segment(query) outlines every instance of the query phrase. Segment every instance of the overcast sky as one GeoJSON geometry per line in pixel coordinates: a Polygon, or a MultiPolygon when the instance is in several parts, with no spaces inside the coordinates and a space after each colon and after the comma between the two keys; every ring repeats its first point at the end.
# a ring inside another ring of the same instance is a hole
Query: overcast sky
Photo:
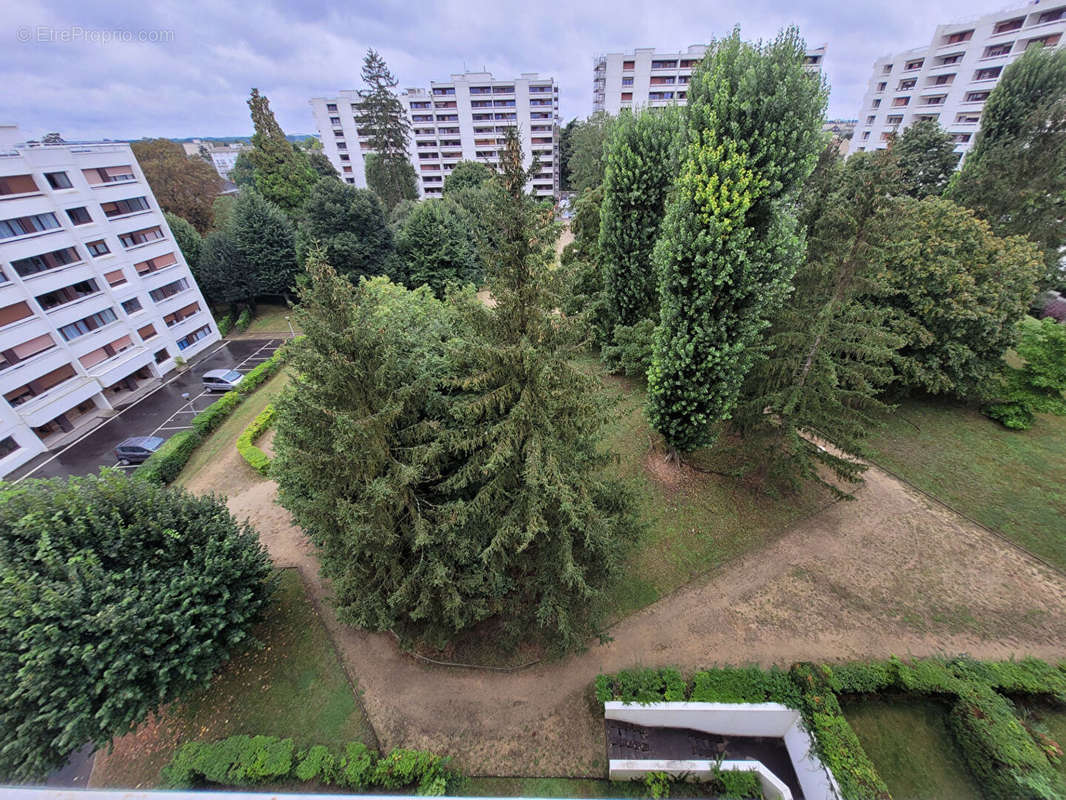
{"type": "Polygon", "coordinates": [[[810,45],[828,44],[825,66],[831,85],[829,117],[855,118],[874,58],[928,42],[936,24],[1005,7],[1005,0],[905,0],[851,3],[835,0],[723,0],[638,2],[634,0],[414,0],[262,2],[247,3],[205,0],[0,0],[0,25],[7,40],[0,47],[0,122],[18,122],[28,138],[59,130],[67,139],[249,135],[251,126],[246,101],[251,86],[267,94],[280,123],[287,133],[314,133],[308,98],[360,87],[360,63],[368,46],[380,50],[403,86],[426,86],[430,80],[447,80],[450,73],[486,68],[501,79],[532,71],[555,77],[560,87],[560,113],[564,120],[590,113],[593,56],[642,46],[677,50],[727,33],[737,23],[746,38],[768,37],[787,24],[796,23],[810,45]],[[136,40],[115,42],[116,35],[136,40]]]}

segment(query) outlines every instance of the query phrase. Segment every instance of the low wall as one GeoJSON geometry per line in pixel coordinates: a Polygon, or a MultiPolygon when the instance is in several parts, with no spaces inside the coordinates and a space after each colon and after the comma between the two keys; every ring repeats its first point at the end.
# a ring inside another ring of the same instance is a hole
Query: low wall
{"type": "Polygon", "coordinates": [[[707,781],[714,777],[716,770],[726,771],[730,770],[756,772],[766,800],[793,800],[793,796],[789,788],[759,761],[746,760],[742,761],[724,760],[720,763],[706,760],[652,760],[610,760],[609,765],[610,780],[642,780],[647,773],[662,772],[674,777],[690,781],[707,781]]]}

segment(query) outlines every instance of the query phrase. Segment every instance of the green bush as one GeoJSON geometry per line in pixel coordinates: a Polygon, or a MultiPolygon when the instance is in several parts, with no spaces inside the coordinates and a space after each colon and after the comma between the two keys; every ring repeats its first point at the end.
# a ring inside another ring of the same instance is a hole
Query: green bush
{"type": "Polygon", "coordinates": [[[816,743],[816,750],[823,763],[829,768],[839,784],[845,798],[866,798],[877,799],[890,797],[888,790],[862,746],[857,736],[845,718],[840,714],[813,713],[808,720],[816,743]]]}
{"type": "Polygon", "coordinates": [[[340,782],[345,786],[352,789],[364,789],[372,785],[374,774],[374,756],[363,742],[350,742],[346,747],[344,756],[339,765],[340,782]]]}
{"type": "Polygon", "coordinates": [[[293,769],[293,740],[267,736],[238,735],[213,743],[190,742],[183,745],[163,772],[164,784],[170,788],[182,788],[206,783],[237,786],[281,780],[289,776],[293,769]]]}
{"type": "Polygon", "coordinates": [[[228,314],[216,321],[216,322],[219,333],[222,337],[226,336],[233,327],[233,320],[232,315],[228,314]]]}
{"type": "Polygon", "coordinates": [[[448,773],[446,768],[447,760],[429,752],[397,748],[377,761],[374,769],[373,781],[376,786],[388,789],[398,789],[417,785],[418,794],[436,796],[443,795],[447,787],[448,773]]]}
{"type": "Polygon", "coordinates": [[[286,348],[282,346],[271,357],[248,372],[238,385],[236,391],[243,395],[251,394],[263,383],[277,373],[283,365],[287,354],[286,348]]]}
{"type": "Polygon", "coordinates": [[[896,671],[891,663],[875,661],[876,662],[860,662],[837,665],[832,665],[832,688],[837,692],[857,694],[866,694],[879,692],[895,684],[897,679],[896,671]]]}
{"type": "Polygon", "coordinates": [[[308,750],[300,753],[293,775],[299,780],[306,782],[317,782],[329,785],[336,783],[338,778],[338,761],[328,748],[322,745],[315,745],[308,750]]]}
{"type": "Polygon", "coordinates": [[[255,445],[256,440],[272,426],[274,418],[274,407],[272,404],[265,407],[263,411],[248,425],[237,439],[236,446],[239,453],[255,471],[264,476],[269,476],[271,460],[265,452],[255,445]]]}
{"type": "Polygon", "coordinates": [[[896,666],[898,687],[905,691],[923,694],[958,694],[964,687],[964,681],[957,676],[948,662],[935,659],[923,659],[905,662],[893,658],[892,662],[896,666]]]}
{"type": "Polygon", "coordinates": [[[645,379],[651,365],[655,326],[653,321],[645,319],[633,325],[616,325],[613,331],[613,344],[605,345],[602,350],[602,357],[610,372],[645,379]]]}
{"type": "Polygon", "coordinates": [[[185,430],[172,436],[149,458],[134,470],[133,474],[136,478],[159,484],[168,484],[177,477],[201,441],[201,435],[196,430],[185,430]]]}
{"type": "Polygon", "coordinates": [[[259,735],[252,737],[244,737],[240,744],[235,762],[231,768],[229,776],[235,784],[259,783],[272,780],[278,780],[289,776],[293,769],[294,744],[292,739],[280,739],[270,736],[259,735]]]}
{"type": "Polygon", "coordinates": [[[670,793],[671,777],[666,773],[662,771],[645,773],[643,781],[644,785],[653,800],[663,800],[669,797],[670,793]]]}
{"type": "Polygon", "coordinates": [[[243,396],[235,390],[231,390],[210,405],[206,409],[195,416],[192,421],[192,426],[196,433],[201,437],[205,436],[220,426],[225,419],[243,400],[243,396]]]}
{"type": "Polygon", "coordinates": [[[744,770],[719,770],[715,777],[717,793],[726,800],[750,800],[763,797],[761,784],[755,772],[744,770]]]}
{"type": "Polygon", "coordinates": [[[250,308],[245,308],[236,320],[235,327],[238,332],[244,332],[250,326],[252,319],[252,314],[250,308]]]}
{"type": "Polygon", "coordinates": [[[767,671],[753,667],[727,667],[699,672],[693,676],[693,685],[690,700],[696,702],[749,703],[776,702],[794,708],[799,708],[801,703],[801,693],[788,674],[774,667],[767,671]]]}

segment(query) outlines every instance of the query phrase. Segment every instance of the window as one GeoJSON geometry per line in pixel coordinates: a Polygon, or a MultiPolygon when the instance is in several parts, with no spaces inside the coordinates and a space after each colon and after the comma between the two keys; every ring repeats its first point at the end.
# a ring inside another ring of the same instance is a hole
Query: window
{"type": "Polygon", "coordinates": [[[1066,16],[1066,8],[1061,8],[1050,11],[1044,12],[1038,17],[1037,24],[1043,24],[1060,20],[1066,16]]]}
{"type": "Polygon", "coordinates": [[[957,133],[953,134],[953,138],[954,142],[962,144],[968,143],[973,135],[969,133],[957,133]]]}
{"type": "Polygon", "coordinates": [[[337,137],[343,139],[344,134],[343,131],[344,130],[336,129],[333,132],[336,138],[337,137]]]}
{"type": "Polygon", "coordinates": [[[104,278],[108,281],[109,286],[114,287],[122,285],[128,282],[124,272],[121,268],[104,274],[104,278]]]}
{"type": "Polygon", "coordinates": [[[347,146],[345,142],[341,141],[340,141],[336,143],[336,146],[338,150],[346,150],[347,146]]]}
{"type": "Polygon", "coordinates": [[[90,185],[97,186],[103,184],[119,182],[126,182],[136,180],[131,165],[121,165],[112,167],[84,169],[83,174],[90,185]]]}
{"type": "Polygon", "coordinates": [[[66,212],[70,220],[75,226],[92,223],[92,219],[85,207],[77,207],[75,208],[67,209],[66,212]]]}
{"type": "Polygon", "coordinates": [[[136,263],[134,267],[140,277],[176,264],[177,262],[176,256],[172,253],[168,253],[142,262],[136,263]]]}
{"type": "Polygon", "coordinates": [[[153,324],[148,324],[137,330],[137,334],[143,341],[147,341],[156,336],[157,334],[153,324]]]}
{"type": "Polygon", "coordinates": [[[327,106],[327,111],[330,112],[337,112],[337,105],[334,103],[328,103],[327,106]]]}
{"type": "Polygon", "coordinates": [[[51,187],[56,190],[72,188],[72,184],[66,172],[54,172],[50,173],[45,173],[45,177],[51,187]]]}
{"type": "Polygon", "coordinates": [[[627,60],[623,61],[622,68],[624,70],[633,70],[635,66],[635,60],[627,60]]]}
{"type": "Polygon", "coordinates": [[[417,114],[412,116],[412,120],[416,122],[429,122],[433,121],[433,116],[430,114],[417,114]]]}
{"type": "Polygon", "coordinates": [[[1024,16],[1013,19],[999,22],[993,27],[993,35],[1020,29],[1023,26],[1025,17],[1024,16]]]}
{"type": "Polygon", "coordinates": [[[436,117],[436,121],[440,122],[447,121],[458,121],[458,114],[437,114],[436,117]]]}
{"type": "Polygon", "coordinates": [[[898,97],[893,99],[892,106],[895,107],[901,107],[909,105],[910,96],[907,97],[898,97]]]}
{"type": "Polygon", "coordinates": [[[159,364],[165,361],[170,357],[168,352],[165,348],[155,352],[154,357],[155,363],[159,364]]]}
{"type": "Polygon", "coordinates": [[[980,69],[975,72],[974,81],[991,80],[997,78],[1000,74],[1002,70],[1002,66],[995,66],[997,67],[984,68],[980,69]]]}
{"type": "Polygon", "coordinates": [[[879,108],[881,104],[881,100],[879,99],[873,99],[871,108],[875,109],[879,108]]]}
{"type": "Polygon", "coordinates": [[[921,98],[921,102],[926,105],[933,105],[944,104],[947,95],[938,95],[936,96],[929,96],[921,98]]]}
{"type": "Polygon", "coordinates": [[[920,69],[924,63],[924,59],[917,59],[906,62],[905,67],[906,71],[920,69]]]}
{"type": "Polygon", "coordinates": [[[58,268],[81,260],[75,248],[70,247],[23,259],[12,261],[11,265],[20,276],[26,277],[49,270],[58,268]]]}
{"type": "Polygon", "coordinates": [[[881,92],[885,90],[887,86],[887,82],[883,81],[878,83],[876,91],[881,92]]]}
{"type": "Polygon", "coordinates": [[[1010,53],[1013,46],[1013,41],[1012,43],[1000,44],[986,47],[983,56],[985,58],[997,57],[1007,55],[1010,53]]]}
{"type": "Polygon", "coordinates": [[[350,184],[354,184],[354,178],[346,178],[346,182],[350,184]]]}
{"type": "Polygon", "coordinates": [[[698,59],[682,59],[680,62],[680,67],[683,69],[688,69],[693,67],[700,62],[698,59]]]}
{"type": "Polygon", "coordinates": [[[887,124],[893,125],[901,124],[903,120],[903,115],[888,115],[886,119],[887,124]]]}
{"type": "Polygon", "coordinates": [[[20,449],[20,447],[12,437],[8,436],[0,440],[0,459],[5,458],[20,449]]]}
{"type": "Polygon", "coordinates": [[[876,115],[869,115],[866,120],[866,124],[868,125],[872,125],[876,119],[876,115]]]}
{"type": "Polygon", "coordinates": [[[158,303],[189,288],[189,283],[187,279],[181,277],[181,279],[165,285],[149,292],[149,296],[154,302],[158,303]]]}
{"type": "Polygon", "coordinates": [[[457,108],[457,101],[438,101],[433,104],[435,109],[452,109],[457,108]]]}
{"type": "Polygon", "coordinates": [[[913,78],[900,81],[898,86],[897,91],[908,90],[914,88],[917,79],[913,78]]]}
{"type": "Polygon", "coordinates": [[[338,126],[342,123],[339,117],[330,117],[330,124],[333,125],[338,126]]]}
{"type": "Polygon", "coordinates": [[[185,349],[197,341],[209,335],[210,333],[210,326],[206,325],[180,339],[176,343],[180,351],[185,349]]]}
{"type": "Polygon", "coordinates": [[[1031,39],[1026,45],[1026,48],[1033,46],[1042,46],[1051,47],[1056,46],[1059,42],[1062,34],[1054,34],[1043,37],[1031,39]]]}
{"type": "Polygon", "coordinates": [[[491,87],[487,86],[480,86],[476,87],[470,87],[469,92],[471,95],[480,94],[491,94],[491,87]]]}
{"type": "Polygon", "coordinates": [[[868,140],[870,136],[870,131],[864,131],[863,134],[863,140],[868,140]]]}
{"type": "Polygon", "coordinates": [[[939,75],[934,79],[933,84],[938,86],[951,84],[956,74],[952,73],[953,74],[939,75]]]}
{"type": "Polygon", "coordinates": [[[631,92],[621,92],[621,102],[632,102],[633,93],[631,92]]]}
{"type": "Polygon", "coordinates": [[[886,64],[883,68],[883,74],[890,74],[893,68],[893,64],[886,64]]]}
{"type": "Polygon", "coordinates": [[[0,239],[37,233],[59,228],[60,224],[52,212],[14,218],[0,221],[0,239]]]}
{"type": "Polygon", "coordinates": [[[948,65],[957,63],[962,60],[964,53],[957,53],[941,57],[940,62],[938,66],[948,65]]]}
{"type": "Polygon", "coordinates": [[[200,309],[199,304],[194,302],[169,314],[164,317],[164,322],[168,327],[172,327],[199,313],[200,309]]]}
{"type": "Polygon", "coordinates": [[[164,235],[159,227],[154,227],[124,234],[120,234],[119,238],[123,245],[127,249],[154,241],[163,239],[164,235]]]}
{"type": "Polygon", "coordinates": [[[946,37],[945,44],[955,44],[969,41],[972,37],[974,31],[971,28],[970,30],[958,32],[950,35],[946,37]]]}
{"type": "Polygon", "coordinates": [[[980,115],[972,113],[961,113],[956,116],[955,122],[958,124],[977,124],[980,120],[980,115]]]}
{"type": "Polygon", "coordinates": [[[66,287],[45,293],[35,298],[43,310],[48,311],[91,295],[96,294],[100,291],[98,285],[94,279],[84,280],[66,287]]]}
{"type": "Polygon", "coordinates": [[[139,212],[149,210],[150,207],[145,197],[141,196],[117,201],[102,203],[101,207],[107,217],[111,218],[139,212]]]}
{"type": "Polygon", "coordinates": [[[32,176],[27,174],[27,175],[0,177],[0,196],[34,193],[38,191],[37,186],[32,176]]]}
{"type": "Polygon", "coordinates": [[[72,340],[117,320],[117,315],[113,309],[108,308],[74,323],[59,328],[59,332],[66,341],[72,340]]]}
{"type": "Polygon", "coordinates": [[[651,63],[651,70],[662,69],[668,69],[677,68],[678,62],[675,60],[653,60],[651,63]]]}
{"type": "Polygon", "coordinates": [[[964,98],[966,102],[981,102],[985,100],[989,97],[990,93],[989,91],[979,91],[977,92],[968,92],[964,98]]]}
{"type": "MultiPolygon", "coordinates": [[[[126,314],[130,315],[142,310],[142,305],[138,298],[135,297],[121,303],[122,307],[126,314]]],[[[153,330],[153,336],[154,334],[154,328],[153,330]]]]}
{"type": "Polygon", "coordinates": [[[339,154],[339,157],[340,161],[345,162],[349,162],[350,160],[350,155],[346,153],[341,153],[343,154],[339,154]]]}

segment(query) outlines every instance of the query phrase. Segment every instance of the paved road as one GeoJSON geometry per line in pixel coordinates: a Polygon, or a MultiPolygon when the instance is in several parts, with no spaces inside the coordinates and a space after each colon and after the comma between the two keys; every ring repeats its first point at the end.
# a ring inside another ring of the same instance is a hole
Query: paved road
{"type": "Polygon", "coordinates": [[[209,350],[182,373],[165,378],[163,384],[151,393],[123,408],[114,416],[73,442],[54,452],[42,454],[7,477],[10,482],[28,477],[41,478],[94,473],[102,466],[132,469],[118,464],[113,452],[114,446],[130,436],[157,435],[165,439],[188,427],[193,416],[216,400],[221,395],[205,392],[201,380],[203,373],[211,369],[234,368],[241,372],[247,372],[270,357],[284,339],[248,339],[228,341],[209,350]],[[182,396],[183,392],[190,395],[188,402],[182,396]]]}

